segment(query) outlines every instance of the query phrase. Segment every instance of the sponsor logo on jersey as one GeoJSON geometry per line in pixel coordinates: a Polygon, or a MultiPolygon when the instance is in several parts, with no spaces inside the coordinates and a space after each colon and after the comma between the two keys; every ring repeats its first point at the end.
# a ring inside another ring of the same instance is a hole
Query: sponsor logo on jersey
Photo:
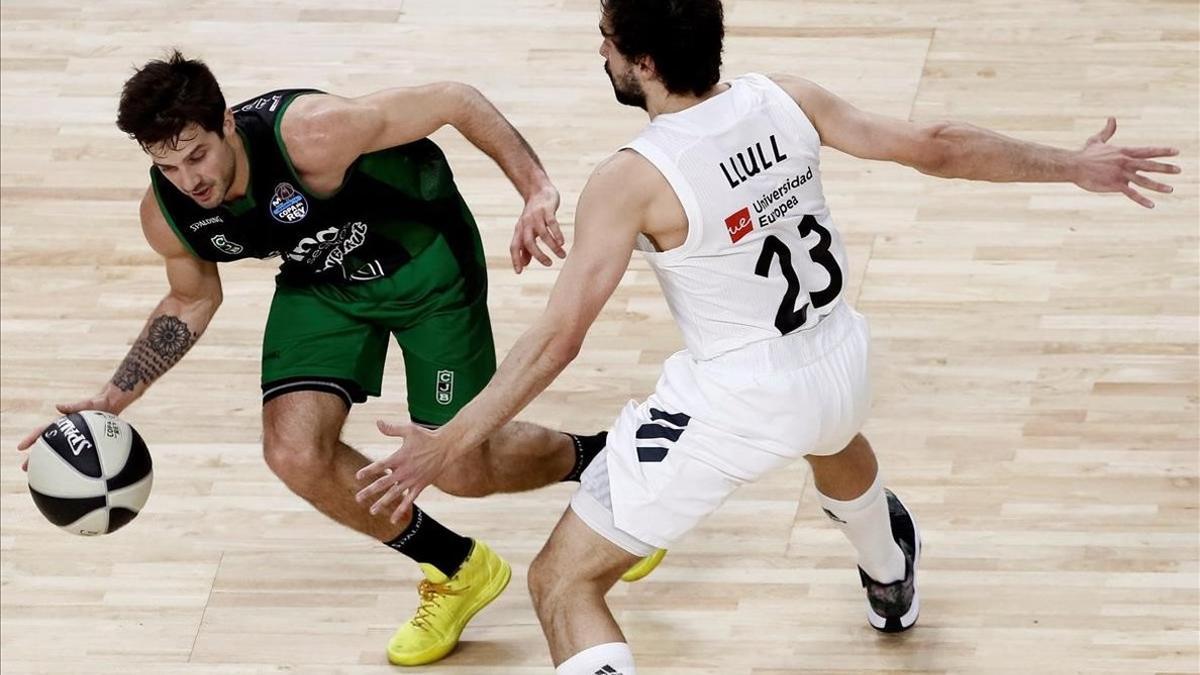
{"type": "MultiPolygon", "coordinates": [[[[70,446],[72,453],[76,456],[80,455],[83,450],[91,450],[95,447],[69,418],[64,417],[56,420],[55,425],[58,431],[62,433],[70,446]]],[[[47,434],[51,436],[56,434],[47,434]]]]}
{"type": "Polygon", "coordinates": [[[241,253],[245,248],[241,245],[227,239],[225,234],[217,234],[211,238],[211,242],[216,248],[225,253],[231,255],[236,255],[241,253]]]}
{"type": "Polygon", "coordinates": [[[217,224],[223,222],[223,218],[220,216],[215,216],[193,223],[189,226],[190,230],[194,232],[199,230],[209,225],[217,224]]]}
{"type": "Polygon", "coordinates": [[[314,233],[311,237],[303,237],[287,255],[290,260],[311,264],[339,240],[339,227],[330,227],[314,233]]]}
{"type": "Polygon", "coordinates": [[[289,183],[284,182],[277,185],[269,204],[270,212],[273,218],[282,223],[289,224],[295,223],[305,218],[308,213],[308,206],[306,198],[289,183]]]}
{"type": "MultiPolygon", "coordinates": [[[[368,226],[359,220],[340,227],[331,227],[320,230],[309,237],[302,238],[286,256],[290,260],[302,263],[323,272],[336,267],[341,268],[345,275],[344,264],[346,255],[360,247],[366,242],[368,226]]],[[[369,264],[355,273],[372,274],[367,279],[382,276],[382,268],[376,263],[378,275],[367,269],[369,264]]],[[[366,280],[361,278],[354,280],[366,280]]]]}
{"type": "Polygon", "coordinates": [[[436,387],[435,394],[437,402],[442,405],[446,405],[452,402],[453,398],[454,372],[451,370],[438,370],[436,376],[436,387]]]}
{"type": "Polygon", "coordinates": [[[736,243],[753,229],[753,222],[750,216],[749,207],[745,207],[724,219],[732,243],[736,243]]]}
{"type": "Polygon", "coordinates": [[[813,178],[813,171],[810,165],[804,173],[799,173],[786,180],[779,186],[770,192],[764,194],[754,201],[754,207],[759,227],[765,227],[788,215],[791,210],[799,205],[799,196],[794,192],[813,178]]]}
{"type": "Polygon", "coordinates": [[[282,96],[277,94],[267,97],[261,97],[238,108],[236,112],[244,112],[254,110],[259,110],[263,108],[268,108],[270,112],[274,112],[282,101],[282,96]]]}
{"type": "Polygon", "coordinates": [[[765,149],[762,141],[757,142],[722,162],[720,166],[726,180],[731,188],[735,188],[752,177],[789,158],[779,147],[775,135],[771,134],[768,140],[771,150],[769,154],[765,149]]]}
{"type": "Polygon", "coordinates": [[[345,255],[358,248],[366,241],[367,226],[361,222],[354,222],[349,225],[349,233],[344,227],[341,233],[343,238],[339,245],[332,248],[326,257],[322,271],[328,270],[335,266],[343,267],[345,255]]]}

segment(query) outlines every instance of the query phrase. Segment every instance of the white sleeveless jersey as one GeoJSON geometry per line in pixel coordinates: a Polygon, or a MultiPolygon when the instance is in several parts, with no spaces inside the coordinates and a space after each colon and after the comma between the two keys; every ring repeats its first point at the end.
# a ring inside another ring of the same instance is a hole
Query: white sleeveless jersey
{"type": "Polygon", "coordinates": [[[844,247],[831,219],[822,190],[819,157],[820,141],[817,131],[793,99],[768,77],[751,73],[733,80],[729,89],[681,112],[658,115],[628,147],[652,163],[668,181],[685,209],[689,232],[682,246],[660,253],[641,235],[637,244],[654,270],[693,359],[706,360],[748,344],[815,327],[841,300],[846,267],[844,247]]]}

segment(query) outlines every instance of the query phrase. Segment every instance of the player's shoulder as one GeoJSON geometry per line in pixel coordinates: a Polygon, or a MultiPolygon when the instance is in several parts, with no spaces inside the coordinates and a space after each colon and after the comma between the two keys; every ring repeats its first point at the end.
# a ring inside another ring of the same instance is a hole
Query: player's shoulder
{"type": "Polygon", "coordinates": [[[176,233],[169,224],[165,213],[155,193],[154,186],[149,186],[143,196],[139,206],[139,214],[144,237],[154,251],[164,258],[169,258],[188,254],[187,250],[176,233]]]}
{"type": "Polygon", "coordinates": [[[593,172],[593,176],[618,177],[629,171],[635,174],[643,174],[654,170],[653,164],[634,149],[626,147],[613,153],[598,163],[593,172]]]}
{"type": "Polygon", "coordinates": [[[349,100],[341,97],[324,93],[305,93],[294,98],[283,112],[279,122],[279,132],[287,144],[310,144],[321,139],[337,128],[338,124],[345,115],[349,100]]]}
{"type": "Polygon", "coordinates": [[[292,125],[303,125],[321,121],[332,114],[336,114],[351,100],[340,96],[319,91],[303,91],[295,94],[283,112],[283,119],[292,125]]]}
{"type": "Polygon", "coordinates": [[[279,135],[294,164],[299,168],[319,169],[327,158],[338,155],[345,145],[345,136],[357,127],[361,107],[352,99],[320,92],[297,95],[284,112],[279,122],[279,135]]]}
{"type": "Polygon", "coordinates": [[[165,216],[156,195],[154,185],[149,185],[143,195],[139,205],[139,213],[142,224],[144,228],[148,226],[154,227],[158,225],[167,226],[165,216]]]}
{"type": "Polygon", "coordinates": [[[811,98],[823,89],[811,80],[790,74],[776,73],[765,74],[765,77],[779,87],[796,101],[802,104],[804,100],[811,98]]]}
{"type": "Polygon", "coordinates": [[[612,201],[627,204],[649,203],[656,196],[665,190],[669,191],[670,185],[652,162],[633,149],[623,148],[598,163],[588,181],[589,192],[603,196],[612,201]]]}

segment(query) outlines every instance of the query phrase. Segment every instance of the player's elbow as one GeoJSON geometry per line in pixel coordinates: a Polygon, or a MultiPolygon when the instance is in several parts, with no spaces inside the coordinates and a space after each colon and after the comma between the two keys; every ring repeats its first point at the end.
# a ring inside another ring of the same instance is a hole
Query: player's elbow
{"type": "Polygon", "coordinates": [[[583,341],[581,336],[576,336],[573,332],[563,331],[553,333],[547,344],[544,353],[554,368],[561,370],[571,363],[580,353],[583,341]]]}
{"type": "Polygon", "coordinates": [[[955,138],[955,125],[950,122],[940,122],[921,126],[918,132],[919,138],[909,165],[924,174],[940,177],[948,177],[948,172],[953,163],[953,158],[957,145],[955,138]]]}
{"type": "Polygon", "coordinates": [[[210,293],[207,299],[212,312],[215,312],[220,307],[223,302],[223,292],[220,286],[210,293]]]}
{"type": "Polygon", "coordinates": [[[177,304],[181,306],[181,310],[193,315],[206,315],[210,316],[215,313],[223,301],[223,292],[220,284],[209,284],[203,288],[184,291],[172,289],[170,296],[177,304]]]}
{"type": "Polygon", "coordinates": [[[452,81],[442,81],[428,85],[434,92],[439,104],[437,108],[443,112],[443,122],[457,127],[467,120],[479,101],[484,97],[474,86],[462,82],[452,81]]]}

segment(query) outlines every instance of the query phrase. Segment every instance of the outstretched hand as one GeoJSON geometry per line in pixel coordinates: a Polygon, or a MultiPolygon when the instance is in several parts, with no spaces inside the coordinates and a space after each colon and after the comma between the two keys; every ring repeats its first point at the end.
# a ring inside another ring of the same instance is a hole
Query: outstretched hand
{"type": "Polygon", "coordinates": [[[1074,182],[1083,189],[1094,192],[1121,192],[1133,201],[1146,208],[1154,208],[1154,203],[1132,186],[1136,185],[1150,191],[1168,194],[1174,190],[1171,186],[1146,177],[1145,172],[1172,174],[1180,173],[1180,166],[1152,160],[1159,158],[1179,155],[1178,149],[1169,147],[1124,147],[1107,144],[1116,131],[1116,119],[1110,117],[1102,130],[1088,139],[1079,154],[1080,164],[1074,182]]]}
{"type": "Polygon", "coordinates": [[[396,424],[380,420],[376,425],[384,435],[401,439],[401,447],[389,456],[365,466],[355,476],[360,482],[373,481],[356,494],[356,500],[361,504],[371,503],[370,514],[375,515],[392,508],[391,523],[398,523],[409,510],[419,494],[437,478],[446,463],[449,449],[439,433],[411,423],[396,424]]]}

